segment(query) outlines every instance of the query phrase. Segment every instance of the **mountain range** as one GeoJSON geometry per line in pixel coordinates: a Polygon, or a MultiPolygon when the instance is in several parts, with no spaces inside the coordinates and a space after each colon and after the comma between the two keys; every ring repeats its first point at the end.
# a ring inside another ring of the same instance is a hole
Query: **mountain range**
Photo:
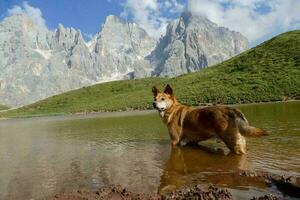
{"type": "Polygon", "coordinates": [[[18,14],[7,17],[0,23],[0,104],[16,107],[32,103],[41,99],[67,91],[98,83],[116,80],[161,76],[166,77],[173,77],[182,74],[196,71],[221,62],[248,49],[248,40],[239,33],[217,25],[202,16],[196,16],[184,11],[177,20],[171,21],[167,27],[166,34],[157,41],[149,36],[138,24],[129,22],[112,15],[108,16],[100,31],[88,43],[84,40],[81,32],[72,28],[67,28],[60,24],[55,31],[35,24],[33,20],[24,14],[18,14]]]}

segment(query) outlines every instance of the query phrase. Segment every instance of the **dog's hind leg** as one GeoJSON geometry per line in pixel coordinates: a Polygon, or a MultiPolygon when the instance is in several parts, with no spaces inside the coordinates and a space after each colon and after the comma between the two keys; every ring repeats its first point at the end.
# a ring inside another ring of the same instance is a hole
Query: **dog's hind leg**
{"type": "Polygon", "coordinates": [[[246,154],[246,141],[244,137],[245,136],[242,136],[238,130],[238,128],[236,127],[229,126],[227,130],[219,135],[231,152],[237,154],[246,154]]]}
{"type": "Polygon", "coordinates": [[[239,154],[246,154],[246,141],[244,136],[243,136],[238,132],[234,133],[236,134],[235,137],[236,137],[234,143],[234,153],[239,154]]]}

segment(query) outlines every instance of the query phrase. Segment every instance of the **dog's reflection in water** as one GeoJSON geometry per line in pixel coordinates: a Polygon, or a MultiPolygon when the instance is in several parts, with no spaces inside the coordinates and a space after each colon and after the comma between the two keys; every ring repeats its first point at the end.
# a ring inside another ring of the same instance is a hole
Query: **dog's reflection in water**
{"type": "MultiPolygon", "coordinates": [[[[166,162],[161,177],[160,184],[158,190],[158,194],[163,194],[171,191],[185,185],[191,184],[196,181],[198,182],[207,181],[207,183],[221,184],[234,184],[235,181],[232,173],[238,170],[249,170],[249,164],[247,160],[247,155],[238,155],[230,154],[226,155],[220,148],[216,150],[205,146],[195,145],[197,146],[176,147],[172,147],[170,157],[166,162]],[[228,174],[232,174],[229,178],[228,174]]],[[[240,184],[239,182],[236,184],[240,184]]]]}

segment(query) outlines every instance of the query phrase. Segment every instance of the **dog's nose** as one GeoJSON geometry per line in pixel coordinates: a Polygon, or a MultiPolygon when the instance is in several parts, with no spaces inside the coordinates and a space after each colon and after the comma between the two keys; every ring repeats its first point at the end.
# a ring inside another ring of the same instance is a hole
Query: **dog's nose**
{"type": "Polygon", "coordinates": [[[156,104],[157,103],[153,102],[153,106],[156,110],[157,106],[156,108],[156,104]]]}

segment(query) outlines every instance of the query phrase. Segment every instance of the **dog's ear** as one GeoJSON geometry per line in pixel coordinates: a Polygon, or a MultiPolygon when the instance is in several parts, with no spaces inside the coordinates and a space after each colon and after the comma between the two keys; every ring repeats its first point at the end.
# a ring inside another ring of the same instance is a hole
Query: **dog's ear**
{"type": "Polygon", "coordinates": [[[154,85],[152,88],[152,92],[154,96],[155,98],[159,92],[159,91],[154,85]]]}
{"type": "Polygon", "coordinates": [[[171,95],[173,95],[173,91],[170,85],[168,83],[165,88],[164,93],[171,95]]]}

